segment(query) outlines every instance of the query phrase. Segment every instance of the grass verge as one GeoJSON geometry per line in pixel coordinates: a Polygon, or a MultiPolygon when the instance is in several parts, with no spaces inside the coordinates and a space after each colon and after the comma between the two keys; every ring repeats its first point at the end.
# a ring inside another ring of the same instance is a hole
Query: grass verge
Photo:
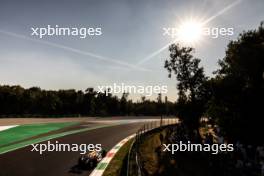
{"type": "Polygon", "coordinates": [[[0,148],[0,154],[6,153],[11,151],[16,150],[20,148],[28,146],[32,144],[38,143],[53,139],[58,138],[69,135],[71,135],[79,133],[84,132],[101,128],[117,126],[118,125],[120,125],[120,123],[116,123],[114,124],[102,125],[98,125],[98,126],[81,129],[68,131],[56,134],[51,135],[38,138],[30,140],[25,140],[25,141],[13,144],[1,147],[0,148]]]}
{"type": "Polygon", "coordinates": [[[21,125],[16,127],[0,132],[0,147],[6,145],[10,144],[14,142],[22,140],[35,136],[46,133],[52,131],[58,130],[62,128],[67,127],[78,123],[76,122],[68,122],[64,123],[49,123],[39,124],[21,125]]]}
{"type": "Polygon", "coordinates": [[[159,173],[163,168],[160,164],[160,158],[162,154],[161,150],[161,146],[164,141],[161,140],[167,138],[167,128],[161,130],[157,130],[149,134],[146,134],[145,138],[144,138],[142,143],[141,143],[139,151],[141,158],[141,162],[145,164],[143,164],[145,170],[146,170],[149,175],[155,175],[155,173],[159,173]]]}

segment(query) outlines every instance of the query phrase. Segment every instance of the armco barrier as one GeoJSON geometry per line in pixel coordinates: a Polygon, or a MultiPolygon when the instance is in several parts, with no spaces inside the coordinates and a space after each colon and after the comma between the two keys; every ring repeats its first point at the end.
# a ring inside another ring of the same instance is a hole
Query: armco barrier
{"type": "Polygon", "coordinates": [[[127,171],[126,175],[129,176],[144,176],[144,172],[143,174],[142,169],[141,159],[139,153],[139,145],[144,141],[144,137],[149,133],[153,132],[169,125],[171,125],[179,123],[179,120],[176,118],[164,119],[161,117],[160,121],[154,121],[144,125],[140,128],[136,134],[136,135],[129,151],[127,163],[127,171]]]}

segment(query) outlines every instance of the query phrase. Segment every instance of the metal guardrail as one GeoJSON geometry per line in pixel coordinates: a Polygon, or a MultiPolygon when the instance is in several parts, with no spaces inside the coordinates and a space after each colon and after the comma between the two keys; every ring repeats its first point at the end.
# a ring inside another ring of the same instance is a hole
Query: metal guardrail
{"type": "Polygon", "coordinates": [[[143,166],[141,162],[141,157],[139,151],[140,144],[142,144],[143,139],[150,133],[154,131],[154,130],[158,130],[164,127],[169,125],[176,124],[179,122],[177,118],[172,118],[164,119],[161,117],[162,118],[158,121],[153,121],[143,125],[137,132],[133,142],[131,146],[128,154],[127,165],[127,176],[144,176],[144,172],[142,171],[143,166]]]}

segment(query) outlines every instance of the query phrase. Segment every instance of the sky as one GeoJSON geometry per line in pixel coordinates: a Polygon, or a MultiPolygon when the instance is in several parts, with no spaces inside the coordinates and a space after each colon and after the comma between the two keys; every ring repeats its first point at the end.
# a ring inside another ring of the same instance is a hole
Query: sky
{"type": "MultiPolygon", "coordinates": [[[[168,86],[168,94],[169,100],[173,101],[177,98],[176,83],[175,78],[169,79],[167,71],[163,68],[164,62],[169,56],[167,45],[174,40],[170,37],[163,35],[165,28],[174,27],[191,18],[204,21],[209,19],[205,25],[209,28],[234,28],[234,33],[230,36],[220,36],[216,38],[205,36],[194,44],[195,51],[194,56],[201,59],[201,64],[205,69],[205,73],[210,76],[214,70],[218,69],[217,61],[224,57],[227,44],[238,37],[240,32],[257,28],[264,17],[264,0],[258,0],[142,0],[56,0],[0,0],[0,85],[20,85],[26,88],[35,86],[50,90],[67,89],[73,88],[83,90],[89,87],[94,87],[124,83],[128,85],[164,85],[168,86]],[[89,36],[83,39],[75,36],[47,36],[40,38],[31,35],[33,28],[47,27],[47,25],[65,27],[90,28],[101,28],[103,35],[89,36]]],[[[138,99],[140,95],[130,95],[134,99],[138,99]]],[[[157,95],[152,95],[152,99],[157,95]]]]}

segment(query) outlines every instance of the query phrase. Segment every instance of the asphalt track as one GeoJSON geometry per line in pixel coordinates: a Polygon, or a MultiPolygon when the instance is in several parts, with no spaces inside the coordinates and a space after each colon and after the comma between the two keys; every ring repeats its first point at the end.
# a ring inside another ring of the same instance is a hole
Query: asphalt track
{"type": "MultiPolygon", "coordinates": [[[[80,154],[77,152],[46,152],[41,155],[37,152],[31,152],[32,146],[27,147],[23,148],[10,152],[0,155],[0,176],[63,176],[68,175],[72,176],[76,175],[80,176],[84,175],[88,176],[91,171],[76,170],[75,167],[77,163],[78,158],[80,154]]],[[[138,122],[136,123],[122,124],[120,125],[96,129],[80,133],[62,137],[57,139],[50,140],[51,143],[55,143],[55,141],[59,141],[59,143],[69,144],[73,143],[80,144],[102,144],[102,147],[108,150],[110,149],[117,143],[124,138],[136,132],[143,124],[143,122],[138,122]]]]}

